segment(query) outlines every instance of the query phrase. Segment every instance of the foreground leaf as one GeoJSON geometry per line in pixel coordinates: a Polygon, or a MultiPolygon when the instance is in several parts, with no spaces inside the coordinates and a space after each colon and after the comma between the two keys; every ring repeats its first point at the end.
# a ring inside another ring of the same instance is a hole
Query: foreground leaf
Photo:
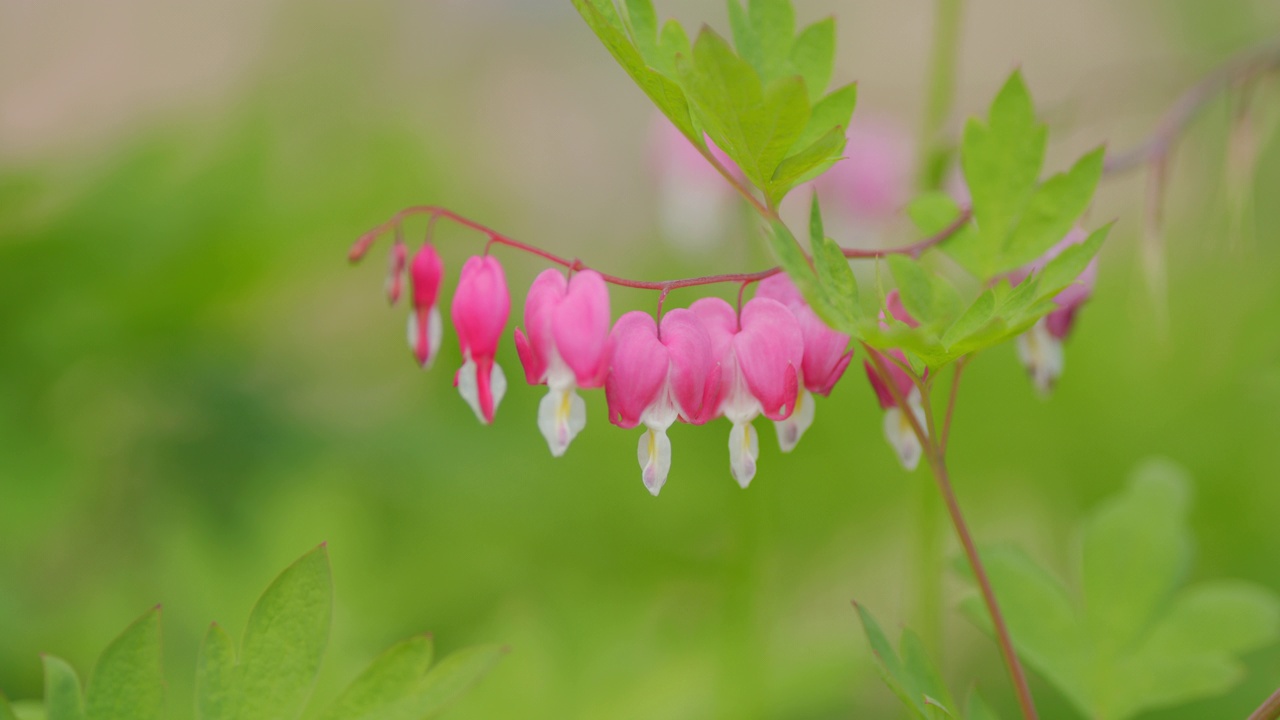
{"type": "Polygon", "coordinates": [[[83,720],[86,718],[80,682],[75,670],[66,662],[54,656],[46,655],[43,659],[44,673],[45,709],[48,720],[83,720]]]}
{"type": "Polygon", "coordinates": [[[237,687],[241,698],[239,720],[287,720],[300,714],[313,688],[328,640],[332,611],[332,585],[327,549],[322,546],[302,557],[283,572],[264,593],[251,613],[241,650],[237,687]]]}
{"type": "Polygon", "coordinates": [[[157,608],[143,615],[110,644],[100,657],[88,683],[86,697],[87,716],[92,720],[150,720],[161,717],[163,706],[164,683],[161,662],[161,611],[157,608]]]}
{"type": "MultiPolygon", "coordinates": [[[[1245,582],[1205,582],[1184,590],[1179,587],[1188,570],[1190,539],[1186,521],[1191,486],[1184,473],[1169,462],[1156,461],[1142,467],[1123,494],[1104,504],[1085,522],[1081,533],[1080,596],[1077,600],[1058,581],[1017,550],[989,550],[982,553],[1016,647],[1023,658],[1062,691],[1085,716],[1124,720],[1147,710],[1174,705],[1222,693],[1240,680],[1243,670],[1236,655],[1274,642],[1280,635],[1280,603],[1272,592],[1245,582]]],[[[989,629],[989,621],[978,598],[970,598],[965,609],[977,623],[989,629]]]]}
{"type": "Polygon", "coordinates": [[[215,623],[207,631],[198,656],[195,687],[197,720],[230,720],[236,717],[235,702],[238,696],[235,643],[226,632],[215,623]]]}

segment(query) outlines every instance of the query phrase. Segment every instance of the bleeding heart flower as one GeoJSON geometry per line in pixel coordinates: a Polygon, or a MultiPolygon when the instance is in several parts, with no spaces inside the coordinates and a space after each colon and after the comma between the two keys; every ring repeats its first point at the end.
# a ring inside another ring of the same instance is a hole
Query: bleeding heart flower
{"type": "Polygon", "coordinates": [[[550,389],[539,405],[538,425],[554,457],[563,455],[573,438],[584,428],[586,421],[585,403],[576,393],[576,388],[595,388],[603,386],[609,365],[610,344],[609,339],[610,307],[607,287],[599,273],[589,270],[578,272],[569,281],[559,270],[547,269],[536,278],[529,291],[524,314],[527,336],[518,328],[515,333],[515,342],[528,382],[533,385],[546,384],[550,389]]]}
{"type": "Polygon", "coordinates": [[[459,338],[464,363],[454,379],[459,392],[483,423],[490,424],[506,389],[505,374],[495,361],[496,350],[510,311],[510,299],[502,267],[496,258],[487,255],[469,258],[463,266],[450,312],[459,338]]]}
{"type": "Polygon", "coordinates": [[[638,457],[645,486],[655,497],[665,484],[671,465],[671,445],[665,431],[680,417],[687,420],[702,416],[704,407],[717,401],[720,371],[713,354],[710,336],[700,319],[691,310],[678,309],[665,313],[660,326],[645,312],[631,312],[623,315],[614,326],[610,336],[614,344],[611,368],[605,387],[611,422],[628,429],[643,423],[647,429],[639,440],[638,457]]]}
{"type": "MultiPolygon", "coordinates": [[[[864,363],[867,374],[881,407],[885,411],[884,428],[886,438],[897,454],[902,465],[909,472],[917,467],[923,452],[922,445],[911,424],[910,417],[914,417],[923,430],[926,424],[921,395],[912,378],[901,366],[907,366],[908,362],[904,352],[895,349],[884,353],[871,350],[886,370],[888,377],[882,376],[871,360],[864,363]],[[909,417],[895,399],[893,390],[905,400],[909,417]]],[[[886,307],[893,318],[912,327],[918,327],[918,322],[905,310],[898,293],[895,289],[886,296],[886,307]]],[[[882,327],[887,325],[884,310],[880,314],[882,327]]]]}
{"type": "Polygon", "coordinates": [[[823,322],[805,301],[800,292],[786,275],[780,273],[760,282],[755,297],[773,299],[785,305],[796,319],[803,339],[803,357],[799,391],[794,410],[788,418],[774,422],[782,452],[791,452],[813,421],[815,412],[814,394],[828,396],[836,382],[841,378],[852,358],[853,352],[849,349],[850,337],[832,329],[823,322]]]}
{"type": "MultiPolygon", "coordinates": [[[[440,347],[443,335],[443,327],[438,299],[443,272],[443,266],[440,256],[430,244],[424,244],[414,258],[409,270],[413,306],[408,321],[408,343],[419,364],[425,369],[432,365],[440,347]]],[[[388,290],[393,304],[400,294],[399,279],[404,262],[404,244],[397,243],[393,249],[392,270],[388,290]]]]}
{"type": "Polygon", "coordinates": [[[759,451],[757,434],[750,422],[760,413],[773,420],[785,420],[793,412],[798,393],[800,371],[803,363],[804,343],[798,323],[790,310],[776,300],[755,297],[742,308],[741,319],[728,303],[718,298],[703,298],[692,304],[691,309],[703,322],[710,336],[713,352],[721,367],[719,401],[715,414],[723,415],[733,423],[729,443],[732,475],[744,489],[755,475],[759,451]]]}
{"type": "MultiPolygon", "coordinates": [[[[1073,328],[1079,309],[1091,297],[1097,274],[1097,262],[1094,258],[1074,283],[1060,292],[1053,298],[1057,308],[1039,321],[1029,330],[1017,338],[1018,356],[1031,377],[1038,392],[1044,396],[1049,395],[1064,369],[1065,361],[1063,343],[1073,328]]],[[[1010,274],[1010,281],[1016,286],[1034,272],[1038,272],[1070,246],[1086,242],[1088,235],[1082,228],[1075,228],[1037,260],[1010,274]]]]}

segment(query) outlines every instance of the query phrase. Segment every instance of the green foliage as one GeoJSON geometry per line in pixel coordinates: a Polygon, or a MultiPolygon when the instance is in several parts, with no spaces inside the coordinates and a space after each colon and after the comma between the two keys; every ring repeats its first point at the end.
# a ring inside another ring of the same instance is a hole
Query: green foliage
{"type": "Polygon", "coordinates": [[[110,644],[100,657],[86,688],[86,715],[89,720],[153,720],[162,716],[164,700],[163,676],[161,660],[161,611],[157,608],[143,615],[110,644]]]}
{"type": "MultiPolygon", "coordinates": [[[[1124,493],[1101,506],[1081,527],[1078,594],[1074,594],[1022,553],[1012,549],[989,550],[982,554],[1016,647],[1023,658],[1062,691],[1086,717],[1123,720],[1141,712],[1223,693],[1241,679],[1243,670],[1236,657],[1243,652],[1270,644],[1280,637],[1280,600],[1263,588],[1236,581],[1213,581],[1182,588],[1190,564],[1191,542],[1187,522],[1190,488],[1183,471],[1169,463],[1156,461],[1141,467],[1124,493]]],[[[971,597],[964,608],[977,623],[989,628],[989,620],[979,599],[971,597]]]]}
{"type": "Polygon", "coordinates": [[[620,7],[611,0],[572,0],[584,20],[627,73],[684,135],[707,155],[704,133],[733,160],[770,206],[775,208],[791,189],[821,174],[840,158],[845,144],[845,132],[856,103],[856,88],[852,84],[825,95],[833,72],[835,53],[835,19],[822,20],[796,34],[794,10],[788,0],[751,0],[746,8],[735,0],[729,2],[734,45],[710,28],[702,29],[691,48],[687,33],[672,19],[658,31],[658,18],[650,0],[623,0],[620,7]]]}
{"type": "Polygon", "coordinates": [[[961,163],[972,198],[972,209],[977,231],[947,243],[946,250],[960,264],[984,280],[1015,269],[1036,259],[1065,235],[1087,208],[1102,174],[1104,151],[1101,147],[1085,155],[1067,172],[1055,175],[1042,184],[1039,180],[1047,143],[1047,128],[1036,120],[1032,99],[1019,71],[1013,74],[993,102],[987,123],[971,118],[965,130],[961,151],[961,163]]]}
{"type": "Polygon", "coordinates": [[[900,653],[895,651],[873,616],[863,606],[854,604],[876,661],[877,668],[884,682],[911,712],[911,717],[923,720],[997,720],[995,715],[975,692],[970,695],[965,712],[961,715],[937,668],[929,658],[921,640],[913,631],[904,628],[899,645],[900,653]]]}
{"type": "MultiPolygon", "coordinates": [[[[326,547],[320,546],[283,571],[261,596],[251,614],[239,657],[231,637],[216,624],[208,628],[196,670],[196,717],[200,720],[283,720],[300,716],[305,709],[327,645],[332,615],[331,574],[326,547]]],[[[133,623],[101,655],[84,694],[74,668],[54,656],[44,656],[45,692],[44,705],[20,716],[0,695],[0,720],[16,720],[30,716],[54,720],[149,720],[162,717],[164,707],[161,656],[160,610],[155,608],[133,623]]],[[[495,646],[480,646],[459,651],[433,667],[433,643],[429,636],[416,636],[393,647],[372,663],[320,717],[326,720],[423,720],[440,714],[497,664],[505,650],[495,646]]]]}

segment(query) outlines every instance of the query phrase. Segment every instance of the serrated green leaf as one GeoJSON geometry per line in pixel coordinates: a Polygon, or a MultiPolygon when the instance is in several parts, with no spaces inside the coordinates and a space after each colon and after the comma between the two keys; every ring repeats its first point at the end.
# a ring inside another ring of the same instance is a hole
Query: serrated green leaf
{"type": "Polygon", "coordinates": [[[671,19],[664,24],[658,40],[659,49],[657,58],[658,64],[652,66],[658,71],[669,78],[678,78],[675,61],[676,56],[689,57],[692,51],[690,41],[685,31],[678,21],[671,19]]]}
{"type": "Polygon", "coordinates": [[[658,34],[658,19],[651,0],[625,0],[625,7],[627,11],[627,21],[631,34],[631,38],[640,54],[651,67],[658,68],[661,61],[659,57],[658,34]]]}
{"type": "Polygon", "coordinates": [[[323,716],[323,720],[416,720],[423,715],[416,696],[421,693],[433,659],[434,643],[429,636],[418,636],[395,645],[380,656],[348,687],[323,716]]]}
{"type": "Polygon", "coordinates": [[[25,701],[15,701],[11,703],[11,708],[17,720],[49,720],[42,702],[34,700],[27,700],[25,701]]]}
{"type": "Polygon", "coordinates": [[[692,62],[677,62],[684,88],[697,112],[699,121],[711,137],[739,166],[747,177],[760,189],[767,188],[777,168],[808,123],[810,112],[804,81],[797,76],[778,80],[763,88],[759,77],[749,64],[733,53],[727,42],[707,27],[699,35],[694,45],[692,62]]]}
{"type": "Polygon", "coordinates": [[[813,309],[828,323],[833,323],[838,321],[823,288],[819,284],[813,269],[799,244],[787,226],[779,220],[775,220],[770,223],[768,235],[770,247],[780,266],[813,309]]]}
{"type": "Polygon", "coordinates": [[[157,608],[145,613],[111,643],[99,658],[87,685],[85,703],[87,715],[92,720],[149,720],[160,717],[163,710],[164,685],[161,658],[161,611],[157,608]]]}
{"type": "Polygon", "coordinates": [[[1047,141],[1047,128],[1036,121],[1032,99],[1019,72],[1015,72],[995,98],[986,125],[975,119],[967,124],[962,145],[962,167],[973,201],[973,211],[979,235],[968,250],[971,263],[984,269],[978,275],[985,278],[995,273],[991,269],[999,264],[1005,243],[1017,219],[1036,189],[1047,141]]]}
{"type": "Polygon", "coordinates": [[[44,672],[44,694],[45,708],[48,720],[85,720],[86,716],[80,682],[75,670],[66,662],[54,656],[46,655],[42,657],[44,672]]]}
{"type": "MultiPolygon", "coordinates": [[[[776,81],[792,73],[790,59],[795,33],[795,15],[790,0],[748,0],[746,18],[751,32],[744,33],[747,49],[738,48],[745,58],[751,63],[765,83],[776,81]]],[[[734,24],[735,43],[738,43],[739,25],[734,24]]],[[[729,0],[732,5],[737,5],[738,0],[729,0]]],[[[731,23],[733,23],[733,10],[731,6],[731,23]]],[[[738,23],[742,23],[743,17],[739,16],[738,23]]]]}
{"type": "MultiPolygon", "coordinates": [[[[605,47],[637,85],[680,131],[700,148],[706,145],[701,133],[697,130],[682,89],[674,80],[649,67],[642,53],[631,40],[610,0],[572,0],[575,7],[605,47]]],[[[659,61],[668,67],[672,56],[666,53],[667,48],[678,44],[678,35],[669,35],[664,27],[664,38],[670,45],[664,43],[664,52],[659,61]]]]}
{"type": "Polygon", "coordinates": [[[1072,245],[1046,264],[1044,268],[1039,274],[1039,297],[1053,297],[1076,281],[1084,272],[1090,263],[1100,250],[1114,223],[1110,223],[1090,234],[1084,243],[1072,245]]]}
{"type": "Polygon", "coordinates": [[[765,64],[760,40],[756,33],[748,11],[739,0],[727,0],[730,27],[736,51],[758,74],[762,74],[762,69],[765,64]]]}
{"type": "Polygon", "coordinates": [[[197,720],[233,720],[236,716],[235,700],[237,696],[236,681],[236,652],[232,638],[219,626],[213,623],[207,630],[200,651],[197,663],[195,688],[197,720]]]}
{"type": "Polygon", "coordinates": [[[797,138],[792,150],[796,150],[808,147],[836,128],[847,130],[857,103],[858,92],[856,83],[852,83],[835,90],[814,104],[809,121],[801,135],[797,138]]]}
{"type": "Polygon", "coordinates": [[[946,331],[941,338],[942,344],[949,348],[958,344],[962,341],[971,338],[989,325],[994,319],[996,301],[994,289],[989,289],[977,297],[973,302],[946,331]]]}
{"type": "Polygon", "coordinates": [[[918,261],[903,255],[889,255],[886,259],[895,280],[899,294],[904,306],[910,315],[922,324],[930,324],[934,318],[933,285],[928,274],[918,261]]]}
{"type": "Polygon", "coordinates": [[[790,55],[791,64],[795,71],[804,77],[810,94],[811,102],[817,103],[830,83],[834,69],[836,42],[836,31],[835,18],[831,17],[815,23],[805,28],[796,39],[792,47],[790,55]]]}
{"type": "Polygon", "coordinates": [[[826,171],[839,159],[847,141],[843,128],[836,127],[811,145],[797,153],[788,157],[778,166],[770,183],[766,190],[766,195],[774,205],[778,204],[791,189],[812,179],[826,171]]]}
{"type": "Polygon", "coordinates": [[[821,209],[819,196],[816,191],[812,193],[811,200],[809,231],[809,238],[811,247],[815,246],[826,238],[824,222],[821,209]]]}
{"type": "Polygon", "coordinates": [[[819,283],[822,287],[834,316],[832,319],[823,318],[831,327],[847,334],[851,333],[860,314],[856,281],[851,267],[840,246],[830,238],[823,238],[814,251],[814,263],[819,283]]]}
{"type": "Polygon", "coordinates": [[[1085,211],[1091,201],[1102,174],[1105,149],[1099,148],[1083,156],[1069,171],[1055,175],[1038,187],[1030,198],[1015,227],[1005,243],[1000,262],[993,272],[1007,272],[1034,261],[1064,237],[1085,211]]]}
{"type": "Polygon", "coordinates": [[[911,220],[924,235],[933,235],[942,231],[955,222],[961,213],[961,209],[955,200],[949,195],[940,191],[933,191],[919,194],[907,206],[906,211],[911,220]]]}
{"type": "Polygon", "coordinates": [[[444,710],[493,669],[507,651],[499,646],[477,646],[456,652],[447,657],[429,672],[414,701],[415,718],[422,719],[433,717],[444,710]]]}
{"type": "Polygon", "coordinates": [[[237,686],[241,694],[239,720],[288,720],[299,715],[311,693],[327,645],[332,615],[332,585],[327,549],[323,545],[301,558],[283,572],[264,593],[255,606],[250,616],[241,651],[237,686]]]}

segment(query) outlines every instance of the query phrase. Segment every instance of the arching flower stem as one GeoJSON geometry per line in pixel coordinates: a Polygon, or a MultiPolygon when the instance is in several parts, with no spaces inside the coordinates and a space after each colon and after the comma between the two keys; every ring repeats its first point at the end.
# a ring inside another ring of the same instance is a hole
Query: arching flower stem
{"type": "MultiPolygon", "coordinates": [[[[348,253],[349,262],[359,262],[383,234],[393,230],[398,233],[404,220],[412,216],[427,215],[433,228],[436,221],[443,218],[485,235],[487,239],[487,246],[501,245],[525,252],[572,271],[580,271],[591,267],[577,259],[571,260],[510,237],[478,222],[445,208],[437,206],[412,206],[398,212],[385,222],[373,228],[358,238],[348,253]]],[[[782,272],[781,267],[775,267],[755,272],[712,275],[661,281],[648,281],[636,280],[600,272],[607,283],[617,286],[666,293],[677,289],[727,283],[750,285],[782,272]]],[[[874,259],[894,255],[917,257],[926,250],[941,243],[952,236],[967,224],[971,217],[970,211],[966,208],[952,223],[939,232],[912,244],[896,248],[868,250],[860,249],[844,249],[843,254],[850,259],[874,259]]]]}
{"type": "MultiPolygon", "coordinates": [[[[945,452],[932,431],[934,425],[929,394],[931,384],[912,371],[908,372],[922,395],[927,427],[919,422],[912,412],[903,413],[919,439],[952,523],[978,584],[993,625],[997,643],[1013,684],[1025,720],[1039,720],[1030,691],[1025,672],[1016,654],[1007,625],[999,608],[994,591],[981,560],[971,533],[964,518],[950,480],[945,460],[945,452]]],[[[863,342],[867,357],[881,376],[889,377],[889,369],[882,355],[863,342]]],[[[885,384],[899,407],[906,407],[907,400],[893,382],[885,384]]]]}

